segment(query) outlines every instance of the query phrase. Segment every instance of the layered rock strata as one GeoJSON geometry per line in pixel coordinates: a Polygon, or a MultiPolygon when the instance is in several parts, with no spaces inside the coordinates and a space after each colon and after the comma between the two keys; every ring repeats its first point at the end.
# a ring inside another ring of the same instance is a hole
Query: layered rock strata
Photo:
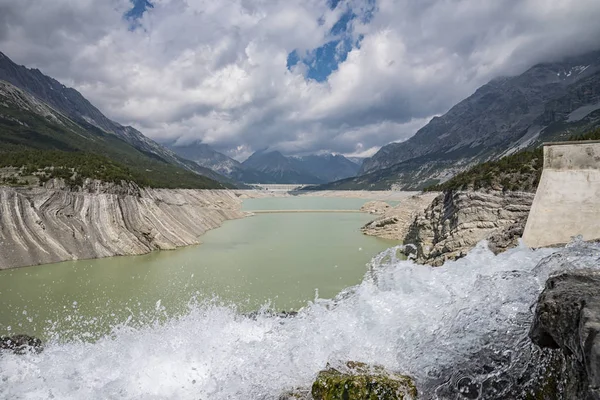
{"type": "Polygon", "coordinates": [[[463,256],[481,240],[489,239],[491,248],[498,252],[515,245],[521,234],[534,197],[533,193],[519,192],[448,192],[438,195],[425,211],[417,215],[410,226],[404,239],[404,243],[414,245],[416,261],[436,266],[442,265],[446,260],[459,258],[463,256]]]}
{"type": "Polygon", "coordinates": [[[0,187],[0,269],[58,262],[69,260],[98,258],[121,255],[140,255],[156,250],[165,250],[200,243],[199,236],[211,229],[218,227],[226,220],[240,218],[246,215],[241,210],[241,200],[232,192],[224,190],[142,189],[134,185],[118,186],[87,182],[82,191],[69,191],[62,188],[60,183],[52,182],[45,188],[18,188],[0,187]]]}

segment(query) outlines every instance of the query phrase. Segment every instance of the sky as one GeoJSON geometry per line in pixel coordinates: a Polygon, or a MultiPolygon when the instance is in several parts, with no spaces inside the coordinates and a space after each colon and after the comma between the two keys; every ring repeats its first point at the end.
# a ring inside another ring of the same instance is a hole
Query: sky
{"type": "Polygon", "coordinates": [[[600,48],[600,0],[17,0],[0,0],[0,50],[18,63],[38,69],[79,91],[111,119],[135,127],[158,142],[188,143],[199,140],[241,161],[260,148],[278,150],[288,155],[330,152],[367,157],[389,142],[406,140],[435,115],[440,115],[494,77],[518,74],[537,63],[600,48]]]}

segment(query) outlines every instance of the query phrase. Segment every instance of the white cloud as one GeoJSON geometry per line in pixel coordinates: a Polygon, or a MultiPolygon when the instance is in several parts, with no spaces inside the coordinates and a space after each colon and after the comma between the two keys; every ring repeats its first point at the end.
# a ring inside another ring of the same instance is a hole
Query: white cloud
{"type": "Polygon", "coordinates": [[[17,62],[40,69],[68,85],[75,87],[112,119],[135,126],[154,139],[201,139],[241,159],[254,150],[270,146],[292,154],[324,150],[350,154],[368,154],[387,142],[407,139],[434,114],[440,114],[489,80],[501,74],[518,73],[537,62],[598,46],[600,2],[591,0],[379,0],[370,21],[366,0],[349,0],[330,11],[325,0],[155,0],[155,8],[145,14],[134,32],[122,15],[131,6],[127,0],[0,0],[0,49],[17,62]],[[302,55],[330,41],[330,30],[348,6],[360,16],[351,23],[354,38],[364,35],[360,48],[354,48],[324,83],[305,79],[306,66],[299,64],[290,71],[286,68],[287,56],[295,48],[302,55]]]}

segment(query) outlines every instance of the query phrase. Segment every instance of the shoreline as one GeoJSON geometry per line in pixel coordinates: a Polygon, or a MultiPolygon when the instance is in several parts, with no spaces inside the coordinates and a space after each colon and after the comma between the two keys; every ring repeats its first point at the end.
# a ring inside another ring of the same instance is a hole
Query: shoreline
{"type": "Polygon", "coordinates": [[[162,250],[171,250],[201,244],[201,236],[208,231],[220,227],[225,221],[253,216],[252,212],[242,210],[243,199],[278,197],[324,197],[398,201],[412,196],[416,192],[370,191],[331,191],[294,193],[253,190],[153,189],[143,189],[136,187],[98,186],[88,191],[69,191],[59,186],[50,185],[44,188],[35,188],[0,186],[0,270],[4,270],[83,260],[90,260],[110,257],[143,255],[162,250]]]}
{"type": "Polygon", "coordinates": [[[220,227],[224,221],[246,217],[248,213],[241,210],[242,201],[233,191],[222,190],[166,189],[138,189],[132,193],[100,193],[72,192],[59,189],[0,187],[0,270],[57,263],[67,261],[96,259],[117,256],[130,256],[147,254],[157,250],[171,250],[201,243],[200,238],[206,231],[220,227]]]}

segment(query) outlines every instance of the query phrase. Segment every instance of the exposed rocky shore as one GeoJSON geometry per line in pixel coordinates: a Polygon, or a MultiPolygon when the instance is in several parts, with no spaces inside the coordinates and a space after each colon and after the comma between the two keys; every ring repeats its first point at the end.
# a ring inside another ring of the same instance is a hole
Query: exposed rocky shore
{"type": "Polygon", "coordinates": [[[454,259],[462,257],[480,241],[486,239],[491,240],[491,248],[498,252],[517,244],[518,239],[521,235],[535,194],[524,192],[473,192],[447,192],[435,198],[431,205],[422,213],[417,216],[411,226],[404,240],[404,244],[413,244],[416,249],[416,261],[436,266],[442,265],[446,259],[454,259]]]}
{"type": "Polygon", "coordinates": [[[380,201],[370,202],[364,205],[362,209],[363,211],[381,215],[382,216],[362,227],[362,232],[367,235],[379,237],[387,239],[404,241],[409,228],[417,216],[425,210],[440,193],[426,193],[418,194],[412,193],[409,197],[403,198],[398,206],[390,207],[387,203],[380,201]]]}
{"type": "Polygon", "coordinates": [[[80,191],[70,191],[59,181],[52,181],[42,188],[22,188],[0,187],[0,269],[59,262],[69,260],[98,258],[121,255],[140,255],[156,250],[165,250],[200,243],[199,236],[209,230],[220,226],[224,221],[243,217],[245,213],[241,211],[241,201],[234,192],[225,190],[143,189],[135,185],[117,185],[88,180],[80,191]]]}
{"type": "MultiPolygon", "coordinates": [[[[526,192],[478,191],[450,191],[443,193],[425,193],[408,198],[395,207],[383,211],[383,215],[362,228],[363,233],[388,239],[402,240],[404,244],[414,245],[407,248],[407,252],[414,253],[416,262],[437,266],[442,265],[446,260],[459,258],[465,255],[481,240],[487,239],[491,248],[496,254],[518,244],[518,240],[522,235],[526,220],[535,194],[526,192]]],[[[381,206],[371,205],[372,209],[383,210],[381,206]]]]}

